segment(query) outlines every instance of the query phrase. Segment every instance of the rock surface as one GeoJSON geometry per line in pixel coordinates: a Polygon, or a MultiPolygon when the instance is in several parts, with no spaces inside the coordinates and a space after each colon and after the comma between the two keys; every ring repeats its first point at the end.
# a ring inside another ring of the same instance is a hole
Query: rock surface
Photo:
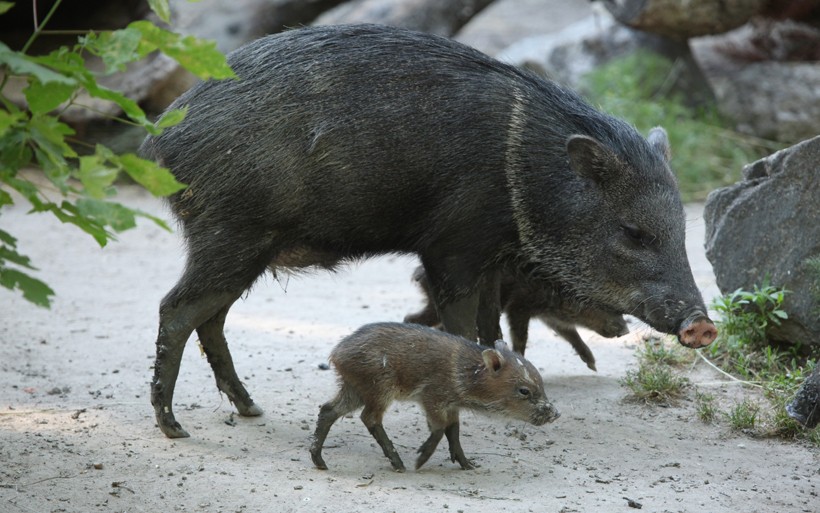
{"type": "Polygon", "coordinates": [[[707,199],[704,214],[706,225],[706,254],[713,266],[718,286],[724,294],[740,288],[750,290],[768,277],[770,284],[789,290],[783,305],[790,318],[768,332],[771,338],[788,342],[820,345],[820,301],[817,294],[820,281],[818,270],[809,261],[820,256],[820,151],[820,135],[746,166],[743,170],[744,179],[739,183],[712,192],[707,199]]]}
{"type": "Polygon", "coordinates": [[[322,14],[314,21],[314,25],[324,25],[372,23],[401,27],[449,37],[455,33],[477,13],[490,4],[493,0],[350,0],[322,14]]]}
{"type": "Polygon", "coordinates": [[[620,22],[633,28],[672,38],[683,39],[705,35],[722,33],[745,24],[751,17],[760,12],[771,2],[767,0],[723,0],[719,2],[712,0],[604,0],[604,4],[620,22]]]}

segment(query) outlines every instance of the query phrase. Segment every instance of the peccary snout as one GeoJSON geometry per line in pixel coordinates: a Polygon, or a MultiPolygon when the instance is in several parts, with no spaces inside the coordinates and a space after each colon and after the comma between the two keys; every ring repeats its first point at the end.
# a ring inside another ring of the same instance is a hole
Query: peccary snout
{"type": "Polygon", "coordinates": [[[557,420],[561,415],[559,411],[550,403],[545,400],[541,404],[530,420],[533,425],[540,426],[557,420]]]}
{"type": "Polygon", "coordinates": [[[711,320],[703,312],[696,312],[683,321],[678,331],[678,339],[682,345],[692,348],[698,348],[707,346],[713,342],[717,336],[717,329],[711,320]]]}

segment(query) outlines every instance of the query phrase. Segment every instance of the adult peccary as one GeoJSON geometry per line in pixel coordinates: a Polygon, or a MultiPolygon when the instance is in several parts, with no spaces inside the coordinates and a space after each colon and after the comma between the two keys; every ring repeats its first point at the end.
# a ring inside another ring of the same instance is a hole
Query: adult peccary
{"type": "Polygon", "coordinates": [[[340,262],[386,253],[416,253],[425,267],[446,331],[491,344],[499,334],[498,272],[527,267],[532,277],[565,287],[586,306],[633,314],[660,331],[678,334],[681,343],[695,348],[712,342],[716,332],[692,277],[684,247],[684,212],[669,164],[666,132],[655,128],[645,140],[630,125],[596,111],[571,91],[445,38],[388,27],[362,25],[305,28],[262,38],[233,52],[228,60],[240,79],[202,82],[181,96],[170,108],[189,107],[183,122],[143,142],[142,153],[169,168],[188,188],[169,199],[187,242],[187,263],[182,277],[161,302],[155,367],[151,395],[159,427],[169,437],[187,436],[172,412],[173,393],[184,345],[194,329],[214,371],[217,385],[245,416],[261,414],[237,376],[222,330],[229,307],[267,270],[332,269],[340,262]]]}
{"type": "Polygon", "coordinates": [[[466,409],[497,414],[538,425],[553,421],[561,416],[546,397],[541,376],[532,364],[509,350],[503,341],[498,341],[492,350],[472,341],[431,328],[413,324],[379,323],[364,326],[341,341],[331,353],[330,359],[339,376],[340,390],[334,399],[321,406],[310,452],[314,464],[321,469],[327,469],[321,453],[329,429],[338,418],[363,407],[361,419],[378,443],[396,471],[405,471],[404,464],[384,430],[382,420],[387,409],[394,400],[411,400],[417,402],[425,412],[431,434],[419,449],[415,469],[420,468],[432,455],[443,436],[447,436],[451,461],[459,463],[464,470],[474,468],[462,450],[459,439],[459,409],[466,409]]]}
{"type": "MultiPolygon", "coordinates": [[[[583,306],[566,297],[554,288],[542,282],[535,286],[520,278],[505,274],[500,277],[500,307],[507,315],[513,350],[524,356],[528,339],[528,330],[530,318],[536,317],[570,343],[583,362],[593,371],[597,371],[594,355],[578,333],[576,324],[593,330],[604,337],[616,337],[628,334],[628,328],[622,315],[583,306]]],[[[423,267],[419,266],[414,270],[413,279],[424,294],[424,306],[420,311],[406,315],[403,322],[416,323],[438,328],[441,322],[432,299],[431,289],[423,267]]]]}

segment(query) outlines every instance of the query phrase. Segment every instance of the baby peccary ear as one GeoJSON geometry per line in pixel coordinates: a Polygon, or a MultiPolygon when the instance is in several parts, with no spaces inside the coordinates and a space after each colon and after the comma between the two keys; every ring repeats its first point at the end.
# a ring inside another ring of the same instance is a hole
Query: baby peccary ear
{"type": "Polygon", "coordinates": [[[594,181],[599,184],[616,175],[623,166],[617,156],[607,147],[594,138],[584,135],[573,135],[568,138],[566,146],[571,167],[580,176],[594,181]]]}
{"type": "Polygon", "coordinates": [[[647,140],[652,148],[661,155],[662,155],[668,163],[671,158],[671,150],[668,138],[667,133],[662,127],[653,127],[648,134],[647,140]]]}
{"type": "Polygon", "coordinates": [[[511,349],[508,343],[502,339],[499,339],[494,342],[494,346],[496,350],[500,351],[504,350],[511,351],[511,349]]]}
{"type": "Polygon", "coordinates": [[[486,368],[497,372],[503,367],[504,363],[504,357],[498,350],[494,349],[487,349],[482,351],[482,355],[486,368]]]}

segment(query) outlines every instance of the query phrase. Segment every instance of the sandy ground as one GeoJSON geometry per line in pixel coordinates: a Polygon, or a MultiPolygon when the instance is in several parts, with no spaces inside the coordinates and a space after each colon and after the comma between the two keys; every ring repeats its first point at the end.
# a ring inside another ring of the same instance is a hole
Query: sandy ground
{"type": "MultiPolygon", "coordinates": [[[[167,440],[156,427],[148,395],[159,301],[181,272],[183,255],[179,237],[145,222],[102,250],[85,235],[44,215],[26,215],[24,204],[3,211],[0,227],[19,236],[19,249],[31,257],[58,294],[51,310],[35,308],[7,290],[0,291],[0,512],[176,511],[239,512],[329,511],[513,511],[592,512],[631,511],[627,497],[652,512],[816,512],[820,503],[820,451],[805,445],[732,434],[725,425],[705,425],[696,418],[692,400],[670,408],[649,407],[624,401],[626,390],[617,382],[634,363],[635,345],[649,330],[632,322],[633,333],[615,340],[583,333],[597,358],[599,373],[589,371],[566,344],[540,324],[533,323],[528,356],[543,374],[549,396],[563,414],[555,424],[539,427],[471,414],[463,415],[462,445],[481,467],[467,472],[447,460],[445,443],[421,470],[395,474],[357,417],[340,420],[331,431],[324,454],[330,470],[314,469],[307,450],[319,406],[335,392],[334,372],[319,369],[337,340],[366,322],[400,319],[421,303],[409,276],[416,262],[408,257],[373,259],[333,275],[323,273],[279,283],[267,277],[230,312],[226,330],[238,371],[265,416],[242,419],[217,391],[209,367],[193,340],[188,343],[175,396],[177,418],[192,435],[191,439],[167,440]]],[[[407,463],[426,436],[425,419],[414,404],[396,403],[384,425],[407,463]]],[[[689,207],[690,252],[698,282],[708,296],[717,292],[701,247],[703,229],[699,205],[689,207]]],[[[167,217],[161,202],[128,186],[120,194],[124,203],[167,217]]],[[[738,390],[711,386],[719,379],[700,363],[690,370],[692,380],[727,398],[738,390]]]]}

